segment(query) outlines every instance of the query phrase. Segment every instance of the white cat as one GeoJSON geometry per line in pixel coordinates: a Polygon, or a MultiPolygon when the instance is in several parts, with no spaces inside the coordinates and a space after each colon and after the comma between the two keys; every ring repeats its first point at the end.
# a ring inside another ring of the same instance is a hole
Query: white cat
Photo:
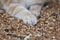
{"type": "Polygon", "coordinates": [[[49,0],[0,0],[3,6],[3,7],[6,11],[7,12],[12,16],[19,18],[17,19],[22,19],[25,24],[34,25],[37,23],[37,18],[40,14],[41,9],[44,3],[48,1],[49,0]]]}

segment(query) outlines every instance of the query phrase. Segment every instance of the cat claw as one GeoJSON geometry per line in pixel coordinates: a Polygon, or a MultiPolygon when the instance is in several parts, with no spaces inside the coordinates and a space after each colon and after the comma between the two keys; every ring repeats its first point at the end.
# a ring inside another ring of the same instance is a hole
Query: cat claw
{"type": "Polygon", "coordinates": [[[25,16],[27,17],[23,18],[23,22],[26,24],[33,25],[37,24],[37,18],[33,15],[29,15],[31,16],[25,16]]]}

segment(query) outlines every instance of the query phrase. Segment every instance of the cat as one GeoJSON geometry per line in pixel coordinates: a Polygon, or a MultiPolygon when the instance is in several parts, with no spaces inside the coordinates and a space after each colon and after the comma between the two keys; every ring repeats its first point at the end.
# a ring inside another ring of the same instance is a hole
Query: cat
{"type": "Polygon", "coordinates": [[[2,5],[3,5],[3,7],[6,11],[8,13],[12,16],[13,16],[19,19],[24,20],[22,21],[26,24],[33,25],[37,24],[37,18],[40,14],[41,9],[44,3],[49,1],[47,0],[0,0],[2,5]]]}

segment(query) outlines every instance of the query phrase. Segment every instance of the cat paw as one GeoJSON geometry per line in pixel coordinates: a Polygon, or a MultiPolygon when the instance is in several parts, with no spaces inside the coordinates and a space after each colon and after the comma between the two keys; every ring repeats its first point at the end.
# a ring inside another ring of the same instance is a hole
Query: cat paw
{"type": "Polygon", "coordinates": [[[37,18],[33,15],[28,15],[30,16],[26,16],[23,18],[23,22],[26,24],[33,25],[37,24],[37,18]]]}

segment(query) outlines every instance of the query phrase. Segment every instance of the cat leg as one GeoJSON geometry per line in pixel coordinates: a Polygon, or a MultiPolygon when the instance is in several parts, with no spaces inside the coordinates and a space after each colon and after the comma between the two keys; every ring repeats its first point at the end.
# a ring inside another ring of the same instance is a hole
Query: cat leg
{"type": "Polygon", "coordinates": [[[30,11],[29,11],[23,6],[18,6],[16,7],[15,7],[14,11],[10,14],[13,16],[14,16],[19,19],[22,19],[25,24],[34,25],[37,23],[37,18],[33,15],[32,15],[30,11]]]}
{"type": "Polygon", "coordinates": [[[37,17],[40,16],[40,12],[42,8],[43,5],[32,5],[29,10],[31,11],[31,13],[37,17]]]}

